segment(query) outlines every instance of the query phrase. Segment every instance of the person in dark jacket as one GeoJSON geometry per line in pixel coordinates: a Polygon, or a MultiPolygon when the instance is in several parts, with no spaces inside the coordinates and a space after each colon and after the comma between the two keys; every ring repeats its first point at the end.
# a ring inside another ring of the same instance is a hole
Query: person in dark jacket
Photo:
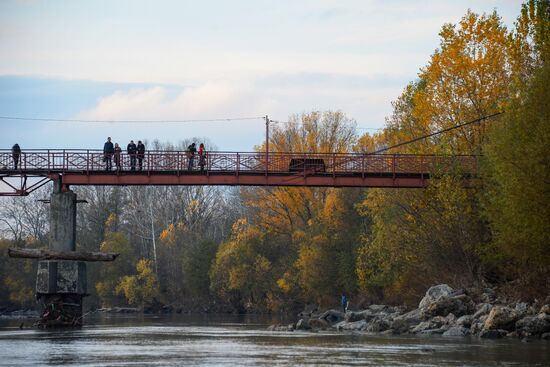
{"type": "Polygon", "coordinates": [[[14,163],[15,170],[17,170],[21,154],[21,149],[20,147],[17,143],[13,145],[12,150],[12,156],[14,163]]]}
{"type": "Polygon", "coordinates": [[[139,140],[137,146],[137,153],[138,165],[140,172],[142,169],[143,165],[143,161],[145,154],[145,147],[141,140],[139,140]]]}
{"type": "Polygon", "coordinates": [[[135,143],[134,143],[132,139],[129,144],[127,146],[127,152],[130,157],[130,162],[131,170],[134,171],[135,171],[136,165],[136,161],[137,147],[135,143]]]}
{"type": "Polygon", "coordinates": [[[188,162],[188,170],[193,170],[194,162],[194,157],[197,150],[196,149],[196,145],[197,144],[193,143],[192,144],[188,146],[187,152],[189,161],[188,162]]]}
{"type": "Polygon", "coordinates": [[[346,295],[343,293],[341,296],[341,303],[343,310],[344,313],[346,313],[348,309],[349,303],[349,301],[346,295]]]}
{"type": "Polygon", "coordinates": [[[104,161],[106,164],[106,170],[109,171],[112,169],[112,158],[114,154],[114,146],[112,142],[111,141],[111,137],[107,137],[107,142],[105,142],[103,151],[104,155],[104,161]]]}

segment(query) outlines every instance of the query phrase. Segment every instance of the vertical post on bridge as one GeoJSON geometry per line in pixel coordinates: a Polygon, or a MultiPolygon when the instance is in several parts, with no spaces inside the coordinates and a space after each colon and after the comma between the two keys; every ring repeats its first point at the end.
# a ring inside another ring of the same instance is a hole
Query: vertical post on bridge
{"type": "Polygon", "coordinates": [[[267,114],[265,117],[266,129],[266,133],[265,150],[266,148],[265,155],[265,159],[266,165],[265,169],[266,173],[266,178],[268,174],[269,164],[269,119],[267,114]]]}

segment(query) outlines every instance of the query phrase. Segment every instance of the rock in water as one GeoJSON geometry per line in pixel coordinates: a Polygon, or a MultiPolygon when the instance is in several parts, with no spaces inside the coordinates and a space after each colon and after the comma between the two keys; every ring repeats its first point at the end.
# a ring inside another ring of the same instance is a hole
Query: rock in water
{"type": "Polygon", "coordinates": [[[452,327],[448,330],[443,333],[443,336],[454,336],[452,337],[458,336],[463,337],[469,335],[470,331],[470,330],[464,327],[460,326],[454,326],[456,327],[452,327]]]}
{"type": "Polygon", "coordinates": [[[516,322],[516,328],[518,332],[522,332],[523,334],[534,335],[540,335],[547,332],[550,332],[550,315],[542,314],[542,313],[536,316],[529,316],[522,319],[516,322]]]}
{"type": "Polygon", "coordinates": [[[439,285],[433,286],[429,288],[424,297],[419,304],[419,309],[423,310],[427,308],[431,304],[439,299],[443,297],[448,296],[453,292],[452,288],[446,284],[441,284],[439,285]]]}
{"type": "Polygon", "coordinates": [[[484,324],[484,330],[491,330],[502,329],[510,331],[514,330],[516,321],[519,319],[518,313],[514,310],[508,307],[502,306],[494,306],[491,310],[484,324]]]}

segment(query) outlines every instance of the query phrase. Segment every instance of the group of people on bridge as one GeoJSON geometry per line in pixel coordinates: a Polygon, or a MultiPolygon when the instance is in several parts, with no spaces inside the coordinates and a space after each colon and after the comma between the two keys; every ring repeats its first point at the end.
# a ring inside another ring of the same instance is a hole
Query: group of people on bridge
{"type": "MultiPolygon", "coordinates": [[[[110,171],[112,170],[112,161],[114,160],[117,170],[122,170],[122,149],[118,143],[113,144],[109,136],[104,144],[103,153],[103,160],[106,165],[105,170],[110,171]]],[[[143,162],[145,155],[145,146],[140,139],[137,145],[131,139],[127,146],[127,153],[130,158],[130,167],[131,171],[136,171],[136,160],[138,164],[138,170],[143,170],[143,162]]]]}
{"type": "MultiPolygon", "coordinates": [[[[103,160],[105,163],[105,171],[112,171],[112,162],[114,161],[117,171],[121,171],[123,166],[122,157],[122,149],[117,142],[113,144],[110,137],[108,137],[103,149],[103,160]]],[[[130,171],[136,171],[136,160],[139,172],[143,169],[143,161],[145,157],[145,146],[140,139],[137,145],[131,139],[127,146],[126,151],[130,159],[130,171]]],[[[200,145],[197,153],[196,145],[194,142],[188,146],[186,153],[188,160],[188,170],[190,171],[194,169],[194,165],[195,155],[198,153],[199,157],[199,161],[200,171],[203,172],[206,164],[206,152],[203,142],[200,145]]]]}

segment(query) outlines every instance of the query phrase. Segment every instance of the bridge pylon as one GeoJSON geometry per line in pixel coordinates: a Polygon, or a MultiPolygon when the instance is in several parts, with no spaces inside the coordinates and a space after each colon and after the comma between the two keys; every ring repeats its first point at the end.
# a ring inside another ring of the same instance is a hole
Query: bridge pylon
{"type": "MultiPolygon", "coordinates": [[[[54,326],[78,326],[82,324],[82,311],[83,297],[87,295],[87,282],[86,265],[85,261],[63,260],[43,260],[39,261],[36,284],[36,295],[43,308],[39,326],[47,327],[54,326]]],[[[50,197],[50,227],[49,250],[56,252],[76,252],[76,217],[77,195],[72,191],[62,186],[61,180],[54,180],[53,191],[50,197]]]]}

